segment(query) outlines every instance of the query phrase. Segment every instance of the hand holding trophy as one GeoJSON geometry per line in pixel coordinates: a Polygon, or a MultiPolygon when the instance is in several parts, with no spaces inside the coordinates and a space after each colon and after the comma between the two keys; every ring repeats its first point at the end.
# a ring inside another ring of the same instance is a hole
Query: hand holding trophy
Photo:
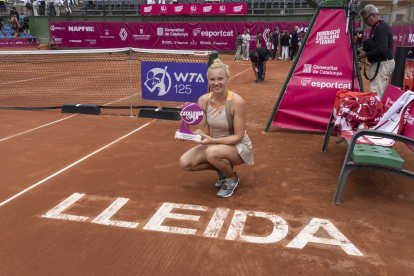
{"type": "Polygon", "coordinates": [[[181,112],[181,116],[183,121],[181,125],[180,130],[176,132],[175,137],[175,138],[196,141],[201,141],[202,137],[199,135],[194,133],[190,130],[189,125],[194,125],[198,124],[202,121],[203,117],[203,109],[197,104],[193,103],[189,103],[184,106],[181,112]]]}

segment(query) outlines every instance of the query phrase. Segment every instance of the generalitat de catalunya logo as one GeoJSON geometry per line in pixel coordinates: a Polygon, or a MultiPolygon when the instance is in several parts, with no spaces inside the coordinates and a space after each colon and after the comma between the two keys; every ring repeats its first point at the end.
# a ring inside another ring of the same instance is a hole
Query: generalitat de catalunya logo
{"type": "Polygon", "coordinates": [[[164,69],[160,68],[154,68],[149,71],[148,71],[146,80],[144,84],[148,89],[151,93],[155,91],[158,91],[158,96],[162,96],[166,94],[167,94],[171,87],[172,82],[170,76],[167,71],[167,65],[164,69]]]}

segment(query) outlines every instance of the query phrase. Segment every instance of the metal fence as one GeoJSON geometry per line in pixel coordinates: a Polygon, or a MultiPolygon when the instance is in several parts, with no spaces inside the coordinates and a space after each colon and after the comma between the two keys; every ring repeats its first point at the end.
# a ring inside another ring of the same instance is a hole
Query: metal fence
{"type": "Polygon", "coordinates": [[[380,17],[390,25],[399,25],[403,24],[414,23],[414,5],[408,5],[410,6],[401,7],[397,8],[394,13],[392,10],[392,7],[386,7],[382,9],[379,10],[380,14],[380,17]]]}

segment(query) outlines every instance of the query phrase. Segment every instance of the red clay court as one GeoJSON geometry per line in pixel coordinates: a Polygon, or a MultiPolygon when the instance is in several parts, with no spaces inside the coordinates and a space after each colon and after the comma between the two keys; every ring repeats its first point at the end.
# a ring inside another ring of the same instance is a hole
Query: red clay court
{"type": "MultiPolygon", "coordinates": [[[[0,275],[372,275],[413,275],[414,245],[413,230],[414,185],[407,179],[384,173],[358,170],[350,174],[340,206],[332,206],[332,200],[347,148],[343,143],[336,145],[337,138],[331,138],[327,154],[320,152],[325,134],[282,129],[271,127],[268,133],[263,132],[292,63],[277,61],[269,61],[266,82],[255,84],[249,61],[233,61],[233,55],[220,55],[221,60],[230,65],[231,77],[229,88],[244,98],[248,107],[247,131],[253,143],[255,164],[236,167],[241,183],[231,198],[216,198],[216,174],[212,172],[184,172],[178,165],[179,157],[195,144],[172,139],[181,122],[106,115],[61,114],[59,110],[20,111],[16,110],[0,110],[0,150],[1,154],[0,195],[0,275]],[[312,233],[311,227],[319,229],[303,246],[304,234],[312,233]],[[336,245],[332,235],[343,243],[336,245]]],[[[414,170],[414,156],[406,146],[397,143],[395,147],[406,162],[404,166],[409,170],[414,170]]]]}

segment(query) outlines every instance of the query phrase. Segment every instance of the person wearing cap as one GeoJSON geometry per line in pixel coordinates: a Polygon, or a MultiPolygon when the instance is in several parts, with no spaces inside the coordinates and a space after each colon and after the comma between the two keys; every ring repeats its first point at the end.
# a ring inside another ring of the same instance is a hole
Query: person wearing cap
{"type": "Polygon", "coordinates": [[[25,23],[25,18],[28,16],[24,15],[24,12],[21,12],[20,19],[19,17],[20,25],[25,35],[28,33],[30,34],[29,25],[27,18],[25,23]],[[27,33],[26,31],[27,29],[27,33]]]}

